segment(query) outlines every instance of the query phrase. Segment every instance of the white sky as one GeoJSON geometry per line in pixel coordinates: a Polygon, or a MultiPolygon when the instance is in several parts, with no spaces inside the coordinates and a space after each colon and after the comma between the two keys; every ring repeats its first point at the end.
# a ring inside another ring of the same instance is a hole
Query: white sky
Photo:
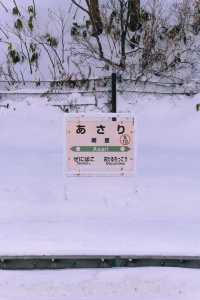
{"type": "MultiPolygon", "coordinates": [[[[58,9],[62,11],[60,12],[65,12],[66,10],[66,16],[69,12],[69,8],[71,7],[71,0],[35,0],[37,12],[41,25],[41,22],[46,25],[48,22],[48,9],[58,9]]],[[[7,26],[8,23],[9,25],[9,19],[11,15],[11,14],[6,13],[5,9],[0,5],[0,25],[3,27],[7,26]]],[[[27,9],[27,6],[32,4],[32,0],[16,0],[17,5],[22,8],[27,9]]],[[[0,0],[0,4],[2,2],[8,9],[12,9],[14,6],[13,0],[0,0]]]]}
{"type": "MultiPolygon", "coordinates": [[[[70,4],[71,0],[35,0],[37,6],[40,8],[47,9],[45,8],[52,7],[65,6],[70,4]]],[[[16,0],[17,4],[21,5],[22,4],[26,5],[31,3],[33,1],[31,0],[16,0]]],[[[13,7],[13,1],[11,0],[1,0],[4,4],[10,7],[13,7]]]]}
{"type": "MultiPolygon", "coordinates": [[[[47,16],[47,9],[49,8],[53,9],[54,8],[61,8],[62,10],[66,10],[66,14],[67,13],[71,3],[71,0],[35,0],[36,6],[39,13],[45,16],[46,14],[47,16]]],[[[16,1],[19,6],[23,6],[28,7],[26,6],[32,4],[32,0],[16,0],[16,1]]],[[[13,0],[0,0],[0,2],[1,2],[6,5],[9,9],[12,9],[14,7],[13,0]]],[[[1,21],[0,23],[2,24],[4,19],[6,16],[7,15],[5,11],[0,4],[0,13],[1,21]]]]}
{"type": "MultiPolygon", "coordinates": [[[[38,8],[44,10],[48,8],[61,7],[61,8],[65,7],[69,7],[70,3],[71,5],[71,0],[35,0],[36,4],[38,8]]],[[[30,4],[33,1],[31,0],[16,0],[19,5],[23,4],[24,5],[30,4]]],[[[13,7],[13,0],[0,0],[2,2],[7,6],[9,7],[13,7]]],[[[176,0],[162,0],[160,1],[164,3],[162,4],[167,4],[167,6],[171,4],[172,2],[176,2],[176,0]]],[[[147,0],[142,0],[143,3],[147,2],[147,0]]],[[[82,0],[81,0],[82,2],[84,1],[82,0]]]]}

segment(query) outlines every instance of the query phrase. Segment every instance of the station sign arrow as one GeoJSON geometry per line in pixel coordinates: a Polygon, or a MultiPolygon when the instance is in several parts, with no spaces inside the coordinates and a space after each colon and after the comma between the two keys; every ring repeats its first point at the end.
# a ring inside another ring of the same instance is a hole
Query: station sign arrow
{"type": "Polygon", "coordinates": [[[131,150],[129,147],[125,146],[74,146],[70,149],[74,152],[116,152],[127,152],[131,150]]]}

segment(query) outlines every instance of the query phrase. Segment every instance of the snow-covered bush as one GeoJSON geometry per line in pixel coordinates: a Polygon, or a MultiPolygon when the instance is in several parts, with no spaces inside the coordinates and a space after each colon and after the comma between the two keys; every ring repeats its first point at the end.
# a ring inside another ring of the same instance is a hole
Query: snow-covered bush
{"type": "Polygon", "coordinates": [[[188,81],[198,73],[200,49],[198,41],[200,32],[200,0],[182,0],[170,7],[170,11],[164,9],[159,0],[151,0],[142,7],[139,0],[97,0],[93,1],[83,0],[80,5],[79,1],[71,0],[71,6],[68,11],[49,11],[45,21],[48,25],[44,24],[39,16],[35,2],[30,0],[29,5],[23,9],[17,5],[16,0],[12,11],[8,10],[7,14],[12,16],[8,26],[1,27],[1,41],[7,51],[1,66],[1,78],[13,80],[22,80],[33,79],[38,81],[44,79],[50,79],[64,81],[111,75],[114,70],[129,78],[150,78],[154,76],[159,77],[180,78],[188,81]]]}

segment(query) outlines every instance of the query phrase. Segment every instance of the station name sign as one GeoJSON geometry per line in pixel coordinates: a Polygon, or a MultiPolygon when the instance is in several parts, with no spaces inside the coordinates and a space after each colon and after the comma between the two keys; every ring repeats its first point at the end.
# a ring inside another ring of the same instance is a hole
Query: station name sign
{"type": "Polygon", "coordinates": [[[132,175],[134,171],[134,147],[135,141],[134,134],[135,130],[133,117],[128,114],[110,114],[112,113],[102,114],[99,113],[94,115],[86,114],[65,114],[65,151],[66,175],[83,176],[96,176],[100,175],[105,176],[109,176],[118,175],[116,176],[132,175]]]}

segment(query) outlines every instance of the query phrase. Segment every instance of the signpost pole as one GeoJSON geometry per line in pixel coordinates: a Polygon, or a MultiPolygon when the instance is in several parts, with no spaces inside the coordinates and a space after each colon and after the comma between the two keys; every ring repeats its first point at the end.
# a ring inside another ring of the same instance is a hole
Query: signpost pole
{"type": "Polygon", "coordinates": [[[116,73],[112,73],[112,102],[111,100],[112,108],[112,113],[116,113],[117,111],[117,102],[116,104],[117,100],[116,87],[116,73]]]}

